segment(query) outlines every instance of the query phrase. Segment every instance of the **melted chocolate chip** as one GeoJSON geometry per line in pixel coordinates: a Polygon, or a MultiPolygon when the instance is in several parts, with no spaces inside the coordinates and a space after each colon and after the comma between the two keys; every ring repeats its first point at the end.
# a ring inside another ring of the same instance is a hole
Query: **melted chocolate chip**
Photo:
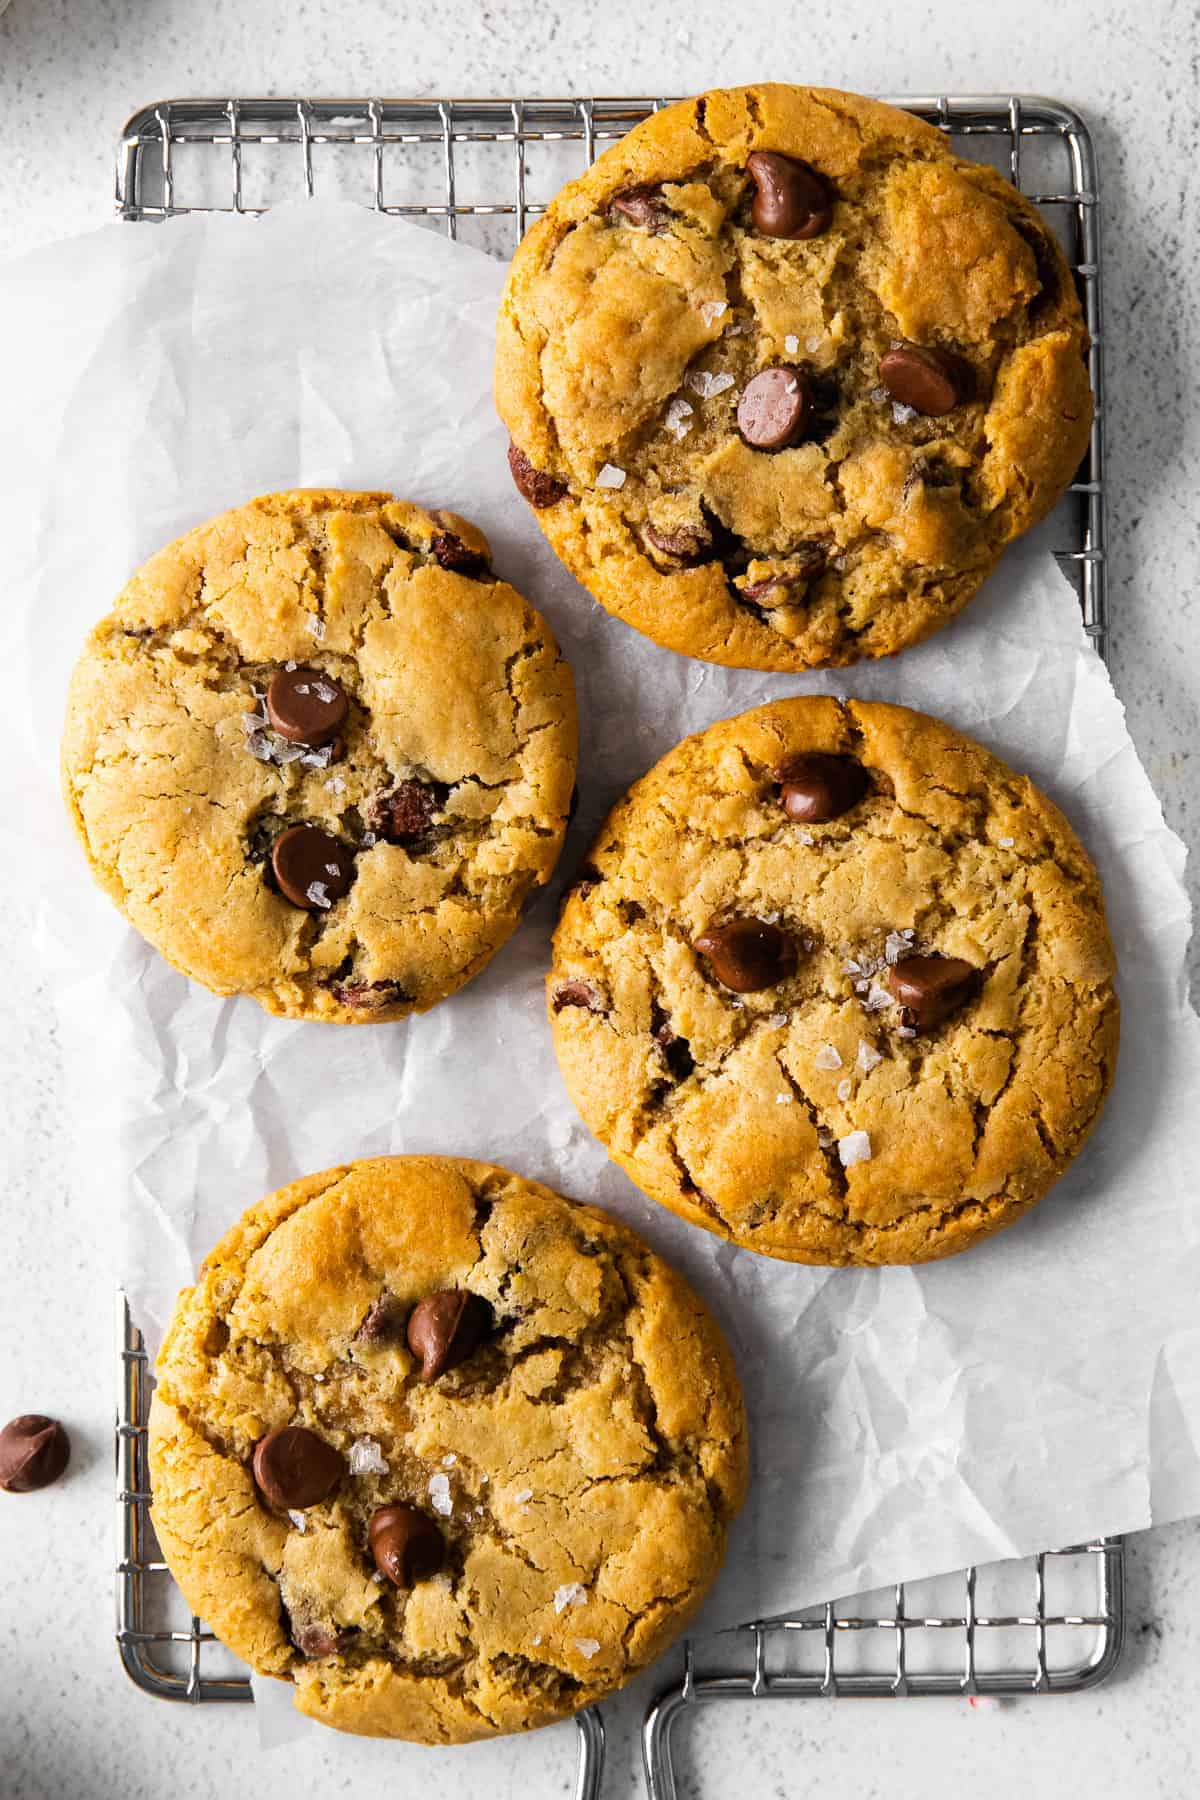
{"type": "Polygon", "coordinates": [[[378,1009],[410,1001],[412,997],[398,980],[382,980],[371,982],[359,980],[355,981],[336,981],[327,983],[329,990],[342,1005],[365,1010],[378,1009]]]}
{"type": "Polygon", "coordinates": [[[806,162],[774,152],[754,152],[747,158],[747,168],[756,188],[750,216],[756,229],[766,236],[789,239],[809,239],[824,232],[832,220],[832,195],[824,178],[806,162]]]}
{"type": "Polygon", "coordinates": [[[399,782],[391,789],[375,796],[368,809],[368,823],[376,835],[401,846],[411,846],[428,837],[435,819],[444,809],[450,788],[441,783],[410,778],[399,782]]]}
{"type": "Polygon", "coordinates": [[[970,393],[971,375],[969,367],[963,359],[945,350],[903,342],[886,351],[879,363],[879,376],[884,387],[894,400],[924,416],[940,416],[954,409],[970,393]]]}
{"type": "Polygon", "coordinates": [[[963,959],[935,955],[906,957],[888,970],[888,986],[902,1008],[902,1021],[906,1027],[920,1031],[931,1029],[959,1009],[972,997],[979,984],[979,971],[963,959]]]}
{"type": "Polygon", "coordinates": [[[649,544],[663,556],[686,565],[693,565],[702,561],[711,553],[713,545],[711,535],[697,527],[680,527],[672,531],[661,531],[651,524],[644,526],[644,534],[649,544]]]}
{"type": "Polygon", "coordinates": [[[409,1348],[421,1361],[420,1379],[427,1384],[467,1360],[480,1346],[493,1326],[491,1308],[483,1298],[465,1289],[438,1291],[422,1299],[410,1315],[406,1334],[409,1348]]]}
{"type": "Polygon", "coordinates": [[[809,383],[803,371],[790,365],[777,365],[765,369],[753,376],[743,389],[737,405],[737,422],[740,435],[750,447],[763,450],[777,450],[795,443],[805,431],[811,413],[811,397],[809,383]]]}
{"type": "Polygon", "coordinates": [[[675,1034],[669,1024],[663,1023],[653,1034],[663,1051],[668,1070],[676,1081],[686,1080],[694,1070],[695,1066],[688,1040],[675,1034]]]}
{"type": "Polygon", "coordinates": [[[720,925],[711,925],[694,940],[694,948],[704,956],[720,984],[738,993],[757,991],[780,983],[795,973],[798,958],[794,938],[780,926],[754,917],[741,917],[720,925]]]}
{"type": "Polygon", "coordinates": [[[547,473],[537,469],[528,456],[511,442],[508,452],[509,466],[516,488],[535,509],[544,509],[554,505],[562,499],[567,491],[566,484],[547,473]]]}
{"type": "Polygon", "coordinates": [[[609,203],[609,214],[616,213],[634,225],[658,233],[663,232],[673,214],[658,184],[640,184],[614,195],[609,203]]]}
{"type": "Polygon", "coordinates": [[[70,1439],[61,1423],[47,1415],[30,1414],[16,1416],[0,1430],[0,1490],[12,1493],[25,1493],[41,1490],[59,1479],[68,1465],[70,1454],[70,1439]]]}
{"type": "Polygon", "coordinates": [[[578,977],[560,983],[553,991],[551,1005],[556,1014],[569,1007],[578,1007],[594,1013],[601,1013],[605,1011],[601,995],[591,983],[578,977]]]}
{"type": "Polygon", "coordinates": [[[448,571],[471,576],[486,572],[489,566],[484,553],[470,549],[457,534],[444,529],[433,537],[431,546],[435,559],[442,568],[448,571]]]}
{"type": "Polygon", "coordinates": [[[337,1449],[315,1433],[303,1427],[289,1426],[269,1432],[255,1447],[252,1466],[255,1483],[269,1505],[280,1511],[302,1510],[324,1501],[334,1490],[344,1475],[345,1463],[337,1449]]]}
{"type": "Polygon", "coordinates": [[[437,1573],[444,1559],[445,1546],[438,1528],[427,1516],[410,1507],[394,1505],[378,1509],[372,1516],[368,1530],[369,1544],[377,1569],[398,1588],[407,1589],[437,1573]]]}
{"type": "Polygon", "coordinates": [[[324,1659],[338,1654],[346,1648],[354,1635],[351,1630],[341,1630],[313,1621],[300,1621],[292,1618],[290,1634],[292,1641],[305,1657],[311,1660],[324,1659]]]}
{"type": "Polygon", "coordinates": [[[271,852],[271,868],[280,893],[295,906],[308,911],[326,911],[348,892],[355,878],[354,852],[338,839],[313,825],[297,824],[286,829],[275,839],[271,852]]]}
{"type": "Polygon", "coordinates": [[[852,756],[820,752],[796,754],[783,760],[773,772],[780,787],[779,801],[790,818],[801,823],[823,823],[845,814],[860,802],[870,787],[870,778],[862,764],[852,756]]]}
{"type": "Polygon", "coordinates": [[[320,669],[299,667],[277,669],[267,688],[266,708],[271,727],[287,741],[317,748],[334,741],[345,724],[349,713],[348,699],[340,683],[320,669]]]}
{"type": "Polygon", "coordinates": [[[356,1335],[370,1344],[382,1344],[398,1342],[403,1338],[406,1324],[406,1310],[397,1297],[385,1291],[374,1303],[365,1317],[356,1335]]]}

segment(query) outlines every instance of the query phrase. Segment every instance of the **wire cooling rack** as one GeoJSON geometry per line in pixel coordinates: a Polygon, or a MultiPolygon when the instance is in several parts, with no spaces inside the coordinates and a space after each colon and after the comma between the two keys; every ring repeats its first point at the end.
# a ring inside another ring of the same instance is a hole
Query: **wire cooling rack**
{"type": "MultiPolygon", "coordinates": [[[[195,213],[259,213],[290,198],[351,198],[505,257],[562,184],[665,99],[173,99],[141,109],[124,127],[117,160],[115,206],[127,221],[160,221],[195,213]]],[[[685,1650],[683,1677],[664,1691],[646,1713],[642,1743],[651,1800],[675,1800],[672,1731],[687,1712],[722,1700],[907,1695],[1007,1696],[1076,1691],[1104,1680],[1120,1659],[1124,1632],[1123,1549],[1120,1539],[1102,1539],[1016,1562],[977,1568],[757,1623],[685,1650]]],[[[1015,95],[892,98],[945,132],[961,154],[995,165],[1040,207],[1074,270],[1092,341],[1089,366],[1097,410],[1088,455],[1058,511],[1059,561],[1076,586],[1085,628],[1101,656],[1106,650],[1104,443],[1100,246],[1096,162],[1089,133],[1079,114],[1053,99],[1015,95]]],[[[139,1688],[160,1698],[197,1703],[252,1699],[245,1671],[186,1608],[152,1537],[145,1426],[152,1383],[145,1347],[122,1298],[120,1306],[121,1373],[117,1428],[118,1501],[117,1640],[122,1663],[139,1688]]],[[[576,1800],[597,1800],[603,1768],[605,1731],[598,1711],[580,1714],[576,1800]]]]}

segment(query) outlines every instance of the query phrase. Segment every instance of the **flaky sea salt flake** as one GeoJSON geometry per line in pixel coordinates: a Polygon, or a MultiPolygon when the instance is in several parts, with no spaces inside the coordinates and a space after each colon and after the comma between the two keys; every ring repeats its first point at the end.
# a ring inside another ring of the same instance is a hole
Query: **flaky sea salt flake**
{"type": "Polygon", "coordinates": [[[591,1638],[581,1638],[575,1640],[575,1646],[581,1655],[590,1660],[598,1653],[601,1647],[599,1640],[591,1638]]]}
{"type": "Polygon", "coordinates": [[[304,1535],[308,1528],[308,1521],[303,1511],[289,1510],[288,1517],[299,1534],[304,1535]]]}
{"type": "Polygon", "coordinates": [[[872,981],[863,1002],[863,1006],[867,1012],[875,1012],[891,1005],[893,998],[890,992],[881,986],[878,982],[872,981]]]}
{"type": "Polygon", "coordinates": [[[694,408],[682,395],[676,395],[670,402],[666,410],[664,422],[666,429],[671,431],[680,441],[692,428],[694,408]]]}
{"type": "Polygon", "coordinates": [[[306,888],[306,898],[315,906],[323,910],[331,909],[332,904],[326,883],[319,881],[314,881],[306,888]]]}
{"type": "Polygon", "coordinates": [[[346,784],[342,778],[338,776],[332,776],[325,784],[326,789],[336,794],[344,793],[346,784]]]}
{"type": "Polygon", "coordinates": [[[889,966],[894,965],[909,953],[911,946],[911,932],[906,933],[894,931],[889,933],[885,941],[885,961],[889,966]]]}
{"type": "Polygon", "coordinates": [[[843,1167],[849,1168],[857,1164],[869,1161],[872,1157],[872,1149],[869,1135],[864,1130],[855,1130],[837,1141],[838,1154],[843,1167]]]}
{"type": "Polygon", "coordinates": [[[685,377],[686,385],[704,399],[715,397],[734,385],[734,378],[726,373],[713,373],[703,370],[690,370],[685,377]]]}
{"type": "Polygon", "coordinates": [[[710,327],[725,314],[728,308],[726,300],[702,302],[699,309],[701,317],[705,325],[710,327]]]}
{"type": "Polygon", "coordinates": [[[806,846],[811,846],[815,840],[810,832],[803,830],[798,830],[794,835],[799,843],[806,846]]]}
{"type": "Polygon", "coordinates": [[[775,1103],[779,1105],[792,1103],[794,1097],[790,1094],[785,1092],[778,1092],[775,1098],[775,1103]]]}
{"type": "Polygon", "coordinates": [[[844,1103],[849,1100],[853,1089],[853,1083],[851,1077],[844,1077],[837,1085],[836,1092],[838,1100],[844,1103]]]}
{"type": "Polygon", "coordinates": [[[306,625],[311,635],[319,641],[324,638],[326,630],[325,622],[316,614],[306,614],[306,625]]]}
{"type": "Polygon", "coordinates": [[[600,470],[596,478],[596,485],[602,487],[610,489],[620,489],[626,481],[626,471],[610,463],[605,463],[600,470]]]}
{"type": "Polygon", "coordinates": [[[865,1074],[869,1073],[883,1061],[882,1055],[871,1045],[864,1040],[860,1040],[856,1059],[859,1070],[865,1074]]]}
{"type": "Polygon", "coordinates": [[[1010,836],[998,838],[998,847],[1007,849],[1013,847],[1015,842],[1014,838],[1010,836]]]}
{"type": "Polygon", "coordinates": [[[378,1443],[370,1437],[363,1437],[354,1441],[350,1449],[348,1459],[351,1475],[379,1474],[386,1475],[389,1471],[389,1465],[383,1457],[378,1443]]]}
{"type": "Polygon", "coordinates": [[[822,1071],[831,1071],[841,1067],[843,1060],[840,1053],[834,1045],[827,1043],[820,1046],[816,1053],[814,1060],[815,1067],[822,1071]]]}
{"type": "Polygon", "coordinates": [[[892,418],[898,424],[906,424],[912,421],[917,415],[916,409],[895,400],[892,405],[892,418]]]}
{"type": "Polygon", "coordinates": [[[450,1492],[449,1479],[445,1474],[438,1473],[429,1478],[428,1489],[431,1504],[436,1512],[445,1517],[450,1517],[453,1511],[453,1503],[450,1492]]]}
{"type": "Polygon", "coordinates": [[[515,1503],[523,1505],[532,1499],[533,1495],[533,1491],[530,1487],[525,1487],[514,1493],[513,1498],[515,1503]]]}
{"type": "Polygon", "coordinates": [[[798,353],[799,349],[799,338],[794,334],[785,335],[784,344],[785,351],[790,355],[794,355],[798,353]]]}
{"type": "Polygon", "coordinates": [[[447,1468],[455,1466],[458,1460],[455,1453],[451,1452],[445,1455],[442,1459],[442,1467],[447,1468]]]}
{"type": "Polygon", "coordinates": [[[554,1596],[554,1605],[556,1614],[560,1614],[570,1605],[585,1605],[587,1597],[585,1588],[578,1581],[561,1585],[556,1590],[554,1596]]]}

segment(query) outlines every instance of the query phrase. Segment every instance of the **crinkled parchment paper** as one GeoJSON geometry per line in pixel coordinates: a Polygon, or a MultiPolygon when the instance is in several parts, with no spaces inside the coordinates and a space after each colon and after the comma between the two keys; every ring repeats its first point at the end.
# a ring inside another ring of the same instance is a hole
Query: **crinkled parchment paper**
{"type": "Polygon", "coordinates": [[[36,956],[51,973],[73,1068],[88,1204],[106,1201],[120,1225],[120,1272],[152,1341],[198,1257],[247,1204],[283,1181],[346,1158],[398,1150],[477,1154],[616,1210],[684,1270],[713,1305],[736,1349],[753,1420],[753,1492],[706,1619],[712,1625],[1200,1511],[1200,1214],[1195,1201],[1200,1032],[1182,983],[1189,922],[1179,841],[1168,831],[1104,670],[1086,642],[1046,531],[1014,551],[967,614],[929,643],[885,664],[797,680],[718,670],[662,651],[602,614],[558,567],[510,482],[489,392],[493,321],[503,270],[477,252],[351,207],[308,203],[253,220],[192,218],[161,229],[116,226],[11,264],[0,280],[0,336],[10,355],[0,433],[0,513],[8,562],[3,622],[9,715],[20,712],[1,766],[7,848],[38,871],[36,956]],[[816,1272],[729,1248],[644,1201],[589,1137],[562,1091],[543,1013],[542,983],[560,879],[480,978],[427,1016],[394,1026],[332,1027],[272,1020],[248,999],[218,1000],[169,969],[94,891],[54,790],[65,680],[81,639],[143,557],[190,525],[261,490],[308,484],[385,487],[476,519],[491,537],[497,567],[548,614],[573,664],[582,706],[581,806],[562,865],[571,870],[612,798],[683,734],[776,695],[817,689],[899,701],[940,714],[1033,775],[1074,821],[1101,868],[1121,963],[1124,1039],[1117,1085],[1103,1122],[1075,1168],[1023,1223],[963,1257],[920,1270],[816,1272]]]}

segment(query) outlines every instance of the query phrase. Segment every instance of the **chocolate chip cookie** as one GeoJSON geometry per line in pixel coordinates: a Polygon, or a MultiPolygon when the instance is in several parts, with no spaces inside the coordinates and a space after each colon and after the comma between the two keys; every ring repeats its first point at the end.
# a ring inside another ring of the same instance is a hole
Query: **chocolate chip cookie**
{"type": "Polygon", "coordinates": [[[607,609],[666,647],[721,664],[788,671],[890,654],[930,634],[967,603],[1009,542],[1047,512],[1070,481],[1087,446],[1093,407],[1084,363],[1087,336],[1068,265],[1038,211],[993,169],[959,159],[939,131],[894,108],[839,91],[761,84],[672,105],[641,123],[560,194],[524,239],[513,262],[499,321],[496,395],[512,440],[511,473],[560,558],[607,609]]]}
{"type": "Polygon", "coordinates": [[[692,1222],[774,1257],[819,1264],[914,1263],[956,1253],[1020,1217],[1068,1167],[1097,1119],[1113,1076],[1119,1029],[1113,957],[1097,874],[1064,817],[1028,780],[940,721],[899,707],[811,696],[765,705],[682,742],[635,785],[609,816],[562,911],[547,990],[555,1045],[567,1085],[586,1122],[643,1191],[692,1222]]]}
{"type": "Polygon", "coordinates": [[[71,683],[63,748],[65,799],[97,880],[137,929],[176,967],[219,994],[248,993],[273,1013],[346,1022],[394,1019],[429,1007],[474,975],[513,931],[528,893],[548,879],[561,846],[573,787],[577,728],[572,676],[544,619],[491,569],[488,541],[466,521],[378,494],[312,490],[265,496],[198,527],[147,562],[88,640],[71,683]]]}
{"type": "Polygon", "coordinates": [[[697,1609],[717,1570],[747,1483],[746,1423],[736,1373],[719,1329],[687,1285],[622,1224],[496,1167],[448,1158],[412,1157],[361,1162],[300,1180],[251,1209],[215,1249],[178,1306],[161,1354],[149,1427],[154,1529],[191,1607],[258,1672],[292,1682],[299,1710],[341,1730],[442,1744],[529,1729],[569,1715],[619,1687],[665,1647],[697,1609]]]}

